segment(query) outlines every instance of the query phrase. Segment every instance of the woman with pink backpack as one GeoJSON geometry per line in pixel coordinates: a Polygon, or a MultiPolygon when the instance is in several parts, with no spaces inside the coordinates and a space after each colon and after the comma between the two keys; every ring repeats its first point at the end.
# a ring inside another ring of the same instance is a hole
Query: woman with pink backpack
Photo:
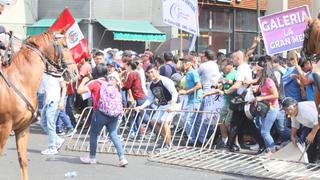
{"type": "Polygon", "coordinates": [[[119,117],[122,113],[122,109],[121,94],[116,82],[112,79],[107,78],[107,66],[104,64],[98,64],[96,68],[98,77],[96,80],[91,80],[87,77],[84,78],[78,88],[77,93],[81,94],[90,92],[93,100],[93,108],[94,114],[93,118],[91,122],[90,139],[90,153],[88,157],[81,157],[80,159],[83,163],[88,164],[96,164],[96,158],[97,138],[101,130],[105,126],[114,145],[117,151],[119,158],[119,166],[124,167],[129,163],[125,158],[124,153],[122,146],[121,141],[117,133],[117,125],[119,117]],[[116,100],[119,99],[119,101],[116,100]]]}

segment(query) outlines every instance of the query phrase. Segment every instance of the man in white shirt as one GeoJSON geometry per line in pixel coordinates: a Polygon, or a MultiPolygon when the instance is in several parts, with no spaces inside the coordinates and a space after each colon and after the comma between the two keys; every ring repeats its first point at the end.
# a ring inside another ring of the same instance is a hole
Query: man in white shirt
{"type": "Polygon", "coordinates": [[[198,71],[200,77],[200,81],[202,85],[203,91],[206,92],[210,90],[212,85],[216,86],[218,83],[218,81],[221,76],[220,71],[219,73],[219,68],[216,62],[216,55],[213,51],[209,50],[207,50],[204,52],[204,56],[202,59],[202,63],[199,68],[198,71]]]}
{"type": "Polygon", "coordinates": [[[46,155],[52,155],[57,154],[59,149],[62,145],[64,141],[65,140],[57,136],[56,131],[56,122],[58,117],[59,111],[59,109],[63,109],[64,107],[64,99],[65,97],[61,95],[62,80],[61,77],[56,77],[46,74],[45,73],[42,81],[45,94],[45,102],[41,115],[41,120],[40,124],[44,131],[48,134],[49,140],[48,148],[45,150],[41,152],[41,154],[46,155]]]}
{"type": "Polygon", "coordinates": [[[297,133],[299,129],[300,134],[299,139],[300,141],[305,142],[310,145],[307,151],[308,157],[310,163],[314,163],[317,158],[317,145],[320,139],[319,126],[318,116],[318,112],[314,101],[309,101],[297,102],[294,98],[288,97],[283,100],[282,105],[283,103],[283,108],[287,114],[291,117],[291,124],[292,128],[291,135],[291,140],[293,144],[297,144],[297,133]]]}

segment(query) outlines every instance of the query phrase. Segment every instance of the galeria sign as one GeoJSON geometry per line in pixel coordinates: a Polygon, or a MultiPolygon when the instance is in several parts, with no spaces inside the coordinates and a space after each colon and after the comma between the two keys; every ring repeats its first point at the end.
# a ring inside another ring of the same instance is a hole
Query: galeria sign
{"type": "Polygon", "coordinates": [[[287,51],[294,49],[301,48],[303,44],[304,38],[304,31],[308,23],[305,21],[306,17],[310,16],[309,10],[307,5],[303,6],[299,7],[285,11],[258,18],[260,28],[263,36],[264,42],[265,47],[268,55],[271,55],[287,51]]]}

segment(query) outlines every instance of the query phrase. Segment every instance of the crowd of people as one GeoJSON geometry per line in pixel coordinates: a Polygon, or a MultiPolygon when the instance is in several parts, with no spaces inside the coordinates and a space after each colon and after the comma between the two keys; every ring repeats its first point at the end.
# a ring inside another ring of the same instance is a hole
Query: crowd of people
{"type": "Polygon", "coordinates": [[[136,112],[145,114],[130,122],[133,129],[133,135],[139,137],[141,121],[146,124],[151,120],[150,124],[159,131],[167,146],[172,145],[171,132],[169,123],[173,118],[173,112],[180,110],[177,105],[180,96],[187,96],[187,100],[184,110],[192,111],[185,118],[186,123],[185,132],[188,138],[186,146],[201,146],[207,142],[206,128],[201,118],[195,118],[197,112],[205,109],[204,99],[217,94],[224,97],[224,104],[220,111],[219,128],[220,134],[217,145],[233,152],[247,147],[244,138],[244,134],[250,134],[252,141],[258,143],[257,154],[271,155],[284,145],[291,141],[296,144],[297,142],[310,144],[307,151],[310,163],[317,160],[320,139],[318,113],[314,101],[315,81],[312,75],[316,63],[308,59],[299,58],[295,51],[290,52],[286,58],[281,56],[254,56],[253,54],[261,38],[255,38],[251,47],[246,50],[237,50],[229,54],[217,53],[211,50],[206,50],[198,54],[193,51],[189,52],[183,57],[167,52],[155,55],[149,49],[140,55],[130,50],[122,51],[110,48],[103,50],[93,49],[91,59],[84,59],[78,64],[79,74],[79,81],[66,83],[58,77],[44,75],[41,87],[38,94],[42,110],[41,117],[41,125],[49,136],[49,142],[48,149],[44,150],[41,154],[57,154],[64,140],[60,136],[65,130],[68,137],[77,132],[75,128],[78,113],[88,106],[93,106],[94,111],[91,122],[90,141],[90,155],[80,159],[85,163],[95,163],[98,134],[105,125],[117,150],[121,166],[127,165],[122,145],[117,133],[117,123],[120,116],[111,116],[101,113],[98,106],[101,91],[102,81],[111,81],[121,94],[121,102],[124,108],[133,108],[136,112]],[[144,112],[147,107],[162,110],[154,114],[144,112]]]}

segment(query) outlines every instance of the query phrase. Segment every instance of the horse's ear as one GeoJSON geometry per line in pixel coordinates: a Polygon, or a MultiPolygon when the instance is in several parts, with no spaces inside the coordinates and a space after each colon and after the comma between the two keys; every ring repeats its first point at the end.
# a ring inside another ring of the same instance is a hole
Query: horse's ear
{"type": "Polygon", "coordinates": [[[307,23],[307,25],[309,25],[313,23],[313,21],[311,17],[309,16],[305,16],[305,20],[307,23]]]}

